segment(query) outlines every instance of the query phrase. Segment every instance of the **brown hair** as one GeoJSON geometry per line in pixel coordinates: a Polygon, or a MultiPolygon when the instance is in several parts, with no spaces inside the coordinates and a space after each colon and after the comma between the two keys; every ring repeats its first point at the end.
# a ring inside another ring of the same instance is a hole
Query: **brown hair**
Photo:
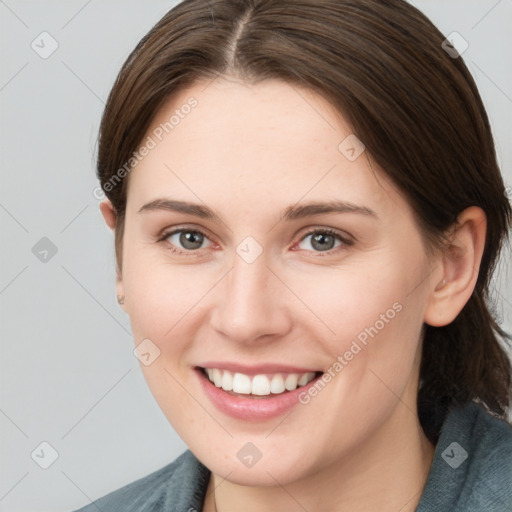
{"type": "Polygon", "coordinates": [[[510,402],[511,365],[498,337],[509,338],[500,328],[490,310],[489,285],[501,247],[510,230],[511,211],[498,165],[489,120],[473,79],[462,59],[451,56],[441,47],[445,37],[421,12],[403,0],[185,0],[169,11],[140,41],[122,66],[108,99],[100,127],[97,167],[100,182],[117,213],[116,248],[119,270],[121,266],[122,243],[128,179],[113,188],[104,186],[136,151],[157,111],[170,97],[198,80],[228,74],[252,83],[275,78],[310,88],[331,102],[346,118],[373,158],[405,195],[412,206],[426,240],[437,243],[466,207],[477,205],[486,212],[488,225],[485,248],[475,291],[454,322],[441,328],[425,325],[418,402],[420,420],[429,438],[436,439],[440,419],[449,407],[473,400],[482,403],[493,413],[504,418],[510,402]]]}

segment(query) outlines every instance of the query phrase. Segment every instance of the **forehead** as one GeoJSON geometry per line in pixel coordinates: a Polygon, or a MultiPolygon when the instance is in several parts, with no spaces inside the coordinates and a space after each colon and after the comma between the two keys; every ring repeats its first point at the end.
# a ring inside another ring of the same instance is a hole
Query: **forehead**
{"type": "Polygon", "coordinates": [[[298,157],[311,156],[321,159],[317,152],[320,147],[336,151],[339,141],[353,131],[327,101],[312,91],[278,80],[268,80],[254,84],[248,84],[237,80],[218,78],[210,82],[200,82],[172,97],[160,110],[153,121],[148,134],[161,127],[174,116],[172,129],[163,135],[170,144],[187,142],[189,147],[196,147],[204,155],[209,151],[214,150],[210,156],[220,160],[228,157],[230,161],[239,156],[248,163],[251,156],[258,152],[258,159],[267,158],[279,164],[282,159],[290,160],[294,153],[298,157]],[[186,106],[192,101],[197,105],[189,110],[186,106]]]}
{"type": "Polygon", "coordinates": [[[229,197],[235,204],[237,197],[248,208],[294,203],[306,196],[310,199],[343,199],[358,203],[371,201],[374,207],[385,208],[386,197],[397,192],[381,173],[377,179],[378,166],[371,162],[365,151],[354,161],[346,157],[344,140],[352,141],[353,131],[341,114],[321,96],[310,90],[278,80],[269,80],[250,85],[236,80],[218,78],[212,81],[198,82],[169,99],[157,113],[145,135],[143,141],[153,140],[154,146],[130,174],[129,196],[139,205],[159,195],[183,193],[189,199],[201,197],[208,199],[229,197]]]}

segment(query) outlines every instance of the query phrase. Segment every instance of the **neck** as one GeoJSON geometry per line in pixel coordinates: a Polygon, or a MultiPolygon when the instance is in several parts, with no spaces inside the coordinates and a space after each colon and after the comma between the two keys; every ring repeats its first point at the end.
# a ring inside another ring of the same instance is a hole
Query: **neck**
{"type": "Polygon", "coordinates": [[[312,512],[360,512],[369,510],[411,512],[415,510],[421,497],[432,461],[435,448],[424,435],[415,413],[400,401],[386,422],[373,436],[334,464],[284,486],[256,487],[239,485],[212,473],[203,510],[207,512],[227,512],[240,509],[245,512],[268,511],[290,512],[303,509],[312,512]]]}

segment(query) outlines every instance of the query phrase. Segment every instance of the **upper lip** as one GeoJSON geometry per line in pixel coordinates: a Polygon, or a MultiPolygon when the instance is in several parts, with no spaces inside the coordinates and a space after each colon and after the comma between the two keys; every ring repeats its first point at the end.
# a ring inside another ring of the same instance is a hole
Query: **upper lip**
{"type": "Polygon", "coordinates": [[[276,373],[301,373],[316,372],[321,371],[309,368],[297,367],[272,363],[266,364],[264,363],[256,365],[245,365],[240,363],[213,361],[209,361],[196,365],[200,368],[215,368],[229,371],[235,373],[241,373],[247,375],[269,374],[276,373]]]}

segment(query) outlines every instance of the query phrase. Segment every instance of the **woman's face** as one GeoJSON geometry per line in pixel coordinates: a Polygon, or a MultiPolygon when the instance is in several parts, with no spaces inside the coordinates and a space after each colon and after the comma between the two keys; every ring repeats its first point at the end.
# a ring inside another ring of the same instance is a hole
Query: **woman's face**
{"type": "Polygon", "coordinates": [[[199,459],[215,473],[245,485],[284,485],[370,450],[378,451],[389,441],[417,424],[416,403],[421,330],[432,284],[432,268],[409,204],[366,154],[345,120],[324,100],[312,92],[277,80],[250,85],[218,78],[211,83],[198,83],[176,96],[161,109],[144,138],[148,151],[130,173],[123,246],[122,277],[118,283],[118,294],[125,295],[125,304],[147,382],[168,420],[199,459]],[[210,382],[201,368],[208,368],[218,386],[210,382]]]}

